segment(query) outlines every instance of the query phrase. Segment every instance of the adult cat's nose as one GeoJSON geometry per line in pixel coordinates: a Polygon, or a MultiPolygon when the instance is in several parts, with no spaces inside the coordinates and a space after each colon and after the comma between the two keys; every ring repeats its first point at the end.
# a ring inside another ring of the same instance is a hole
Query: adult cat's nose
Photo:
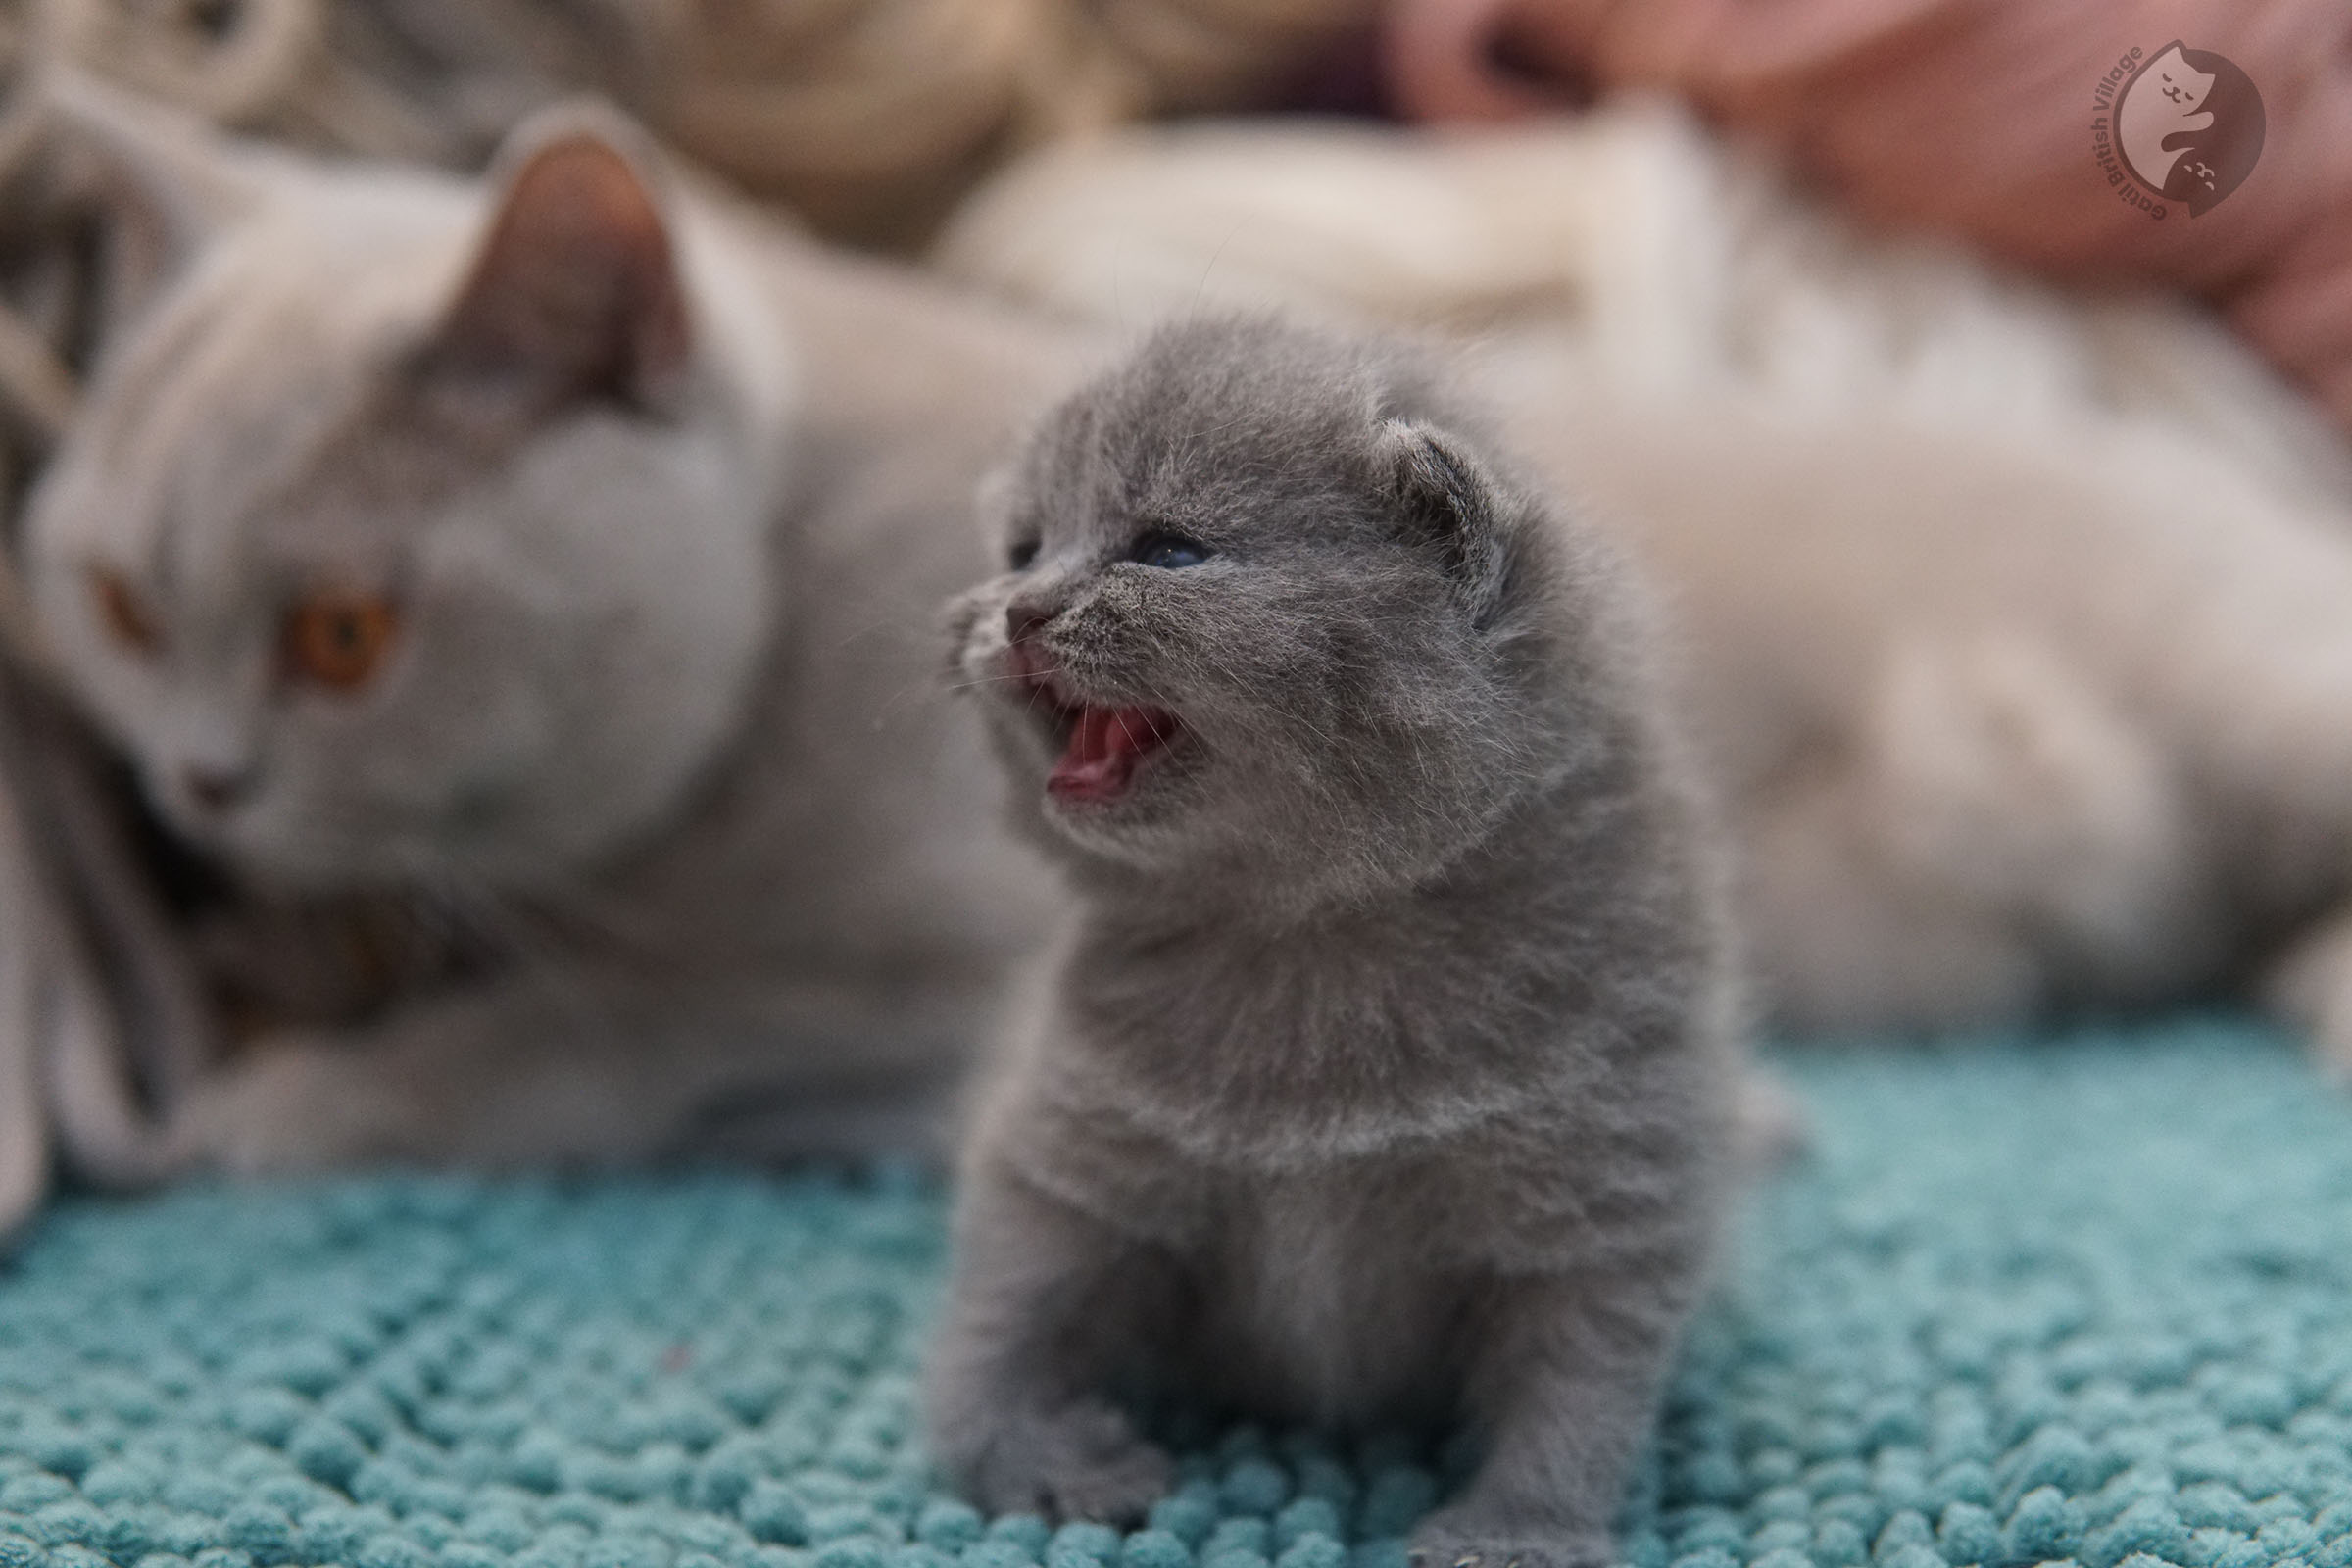
{"type": "Polygon", "coordinates": [[[215,813],[225,811],[240,803],[250,791],[253,776],[250,769],[218,767],[197,763],[183,766],[181,782],[190,800],[204,810],[215,813]]]}

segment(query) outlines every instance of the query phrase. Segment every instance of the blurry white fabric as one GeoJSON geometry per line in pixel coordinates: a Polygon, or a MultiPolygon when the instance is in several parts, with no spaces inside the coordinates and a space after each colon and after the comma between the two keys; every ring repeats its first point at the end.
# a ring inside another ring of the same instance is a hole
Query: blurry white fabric
{"type": "Polygon", "coordinates": [[[1014,166],[973,195],[943,233],[933,260],[954,277],[1062,312],[1135,329],[1187,306],[1279,307],[1312,317],[1470,337],[1535,374],[1579,376],[1613,398],[1738,400],[1772,418],[1829,424],[1859,414],[1965,436],[2002,434],[2063,445],[2086,463],[2129,458],[2151,438],[2200,448],[2273,486],[2352,496],[2352,466],[2332,426],[2199,306],[2161,294],[2068,292],[1979,262],[1949,245],[1867,234],[1807,197],[1760,160],[1721,146],[1671,106],[1637,99],[1529,129],[1424,131],[1327,122],[1199,122],[1056,145],[1014,166]]]}

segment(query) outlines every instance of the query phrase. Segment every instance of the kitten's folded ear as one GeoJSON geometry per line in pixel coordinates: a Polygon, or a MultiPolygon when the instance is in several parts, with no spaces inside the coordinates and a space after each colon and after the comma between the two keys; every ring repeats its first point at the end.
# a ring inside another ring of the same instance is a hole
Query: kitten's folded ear
{"type": "Polygon", "coordinates": [[[621,116],[595,106],[571,104],[535,116],[510,137],[491,177],[500,186],[487,229],[455,300],[426,348],[423,370],[434,389],[458,393],[468,410],[535,416],[583,400],[612,399],[654,411],[665,407],[678,391],[691,355],[690,318],[668,221],[652,173],[657,159],[649,140],[621,116]]]}
{"type": "Polygon", "coordinates": [[[92,202],[102,221],[101,337],[123,327],[180,275],[208,242],[260,206],[265,193],[262,174],[238,149],[211,126],[176,110],[113,87],[68,66],[43,66],[34,92],[59,183],[65,194],[92,202]]]}
{"type": "Polygon", "coordinates": [[[1435,547],[1458,588],[1473,623],[1484,626],[1499,612],[1508,580],[1510,562],[1506,502],[1495,482],[1479,462],[1448,434],[1414,419],[1392,419],[1384,422],[1379,441],[1409,539],[1435,547]]]}

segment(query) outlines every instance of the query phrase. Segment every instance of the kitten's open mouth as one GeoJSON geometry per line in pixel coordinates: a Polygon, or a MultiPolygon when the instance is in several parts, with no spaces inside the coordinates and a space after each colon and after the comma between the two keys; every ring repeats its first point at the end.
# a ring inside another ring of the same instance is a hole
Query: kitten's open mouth
{"type": "Polygon", "coordinates": [[[1045,708],[1051,730],[1063,749],[1047,780],[1047,790],[1059,801],[1107,805],[1125,796],[1141,764],[1168,748],[1184,730],[1174,713],[1147,706],[1111,707],[1087,703],[1070,692],[1053,671],[1033,668],[1023,671],[1030,701],[1045,708]]]}
{"type": "Polygon", "coordinates": [[[1124,796],[1141,761],[1164,750],[1182,730],[1179,721],[1167,711],[1150,708],[1104,708],[1081,705],[1059,709],[1056,716],[1064,738],[1064,751],[1046,781],[1049,792],[1061,800],[1106,803],[1124,796]]]}

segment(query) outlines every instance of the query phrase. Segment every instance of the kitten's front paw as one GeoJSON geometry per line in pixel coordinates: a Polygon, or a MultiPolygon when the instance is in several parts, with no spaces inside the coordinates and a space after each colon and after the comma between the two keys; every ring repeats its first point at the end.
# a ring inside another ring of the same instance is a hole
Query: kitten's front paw
{"type": "Polygon", "coordinates": [[[1617,1560],[1616,1544],[1606,1532],[1549,1532],[1482,1522],[1467,1510],[1454,1507],[1431,1516],[1411,1539],[1409,1555],[1412,1568],[1607,1568],[1617,1560]]]}
{"type": "Polygon", "coordinates": [[[1034,1512],[1058,1521],[1079,1520],[1125,1526],[1141,1522],[1151,1504],[1167,1494],[1174,1480],[1173,1464],[1163,1451],[1138,1435],[1124,1414],[1106,1403],[1086,1402],[1004,1421],[968,1469],[967,1482],[973,1499],[992,1513],[1034,1512]]]}

